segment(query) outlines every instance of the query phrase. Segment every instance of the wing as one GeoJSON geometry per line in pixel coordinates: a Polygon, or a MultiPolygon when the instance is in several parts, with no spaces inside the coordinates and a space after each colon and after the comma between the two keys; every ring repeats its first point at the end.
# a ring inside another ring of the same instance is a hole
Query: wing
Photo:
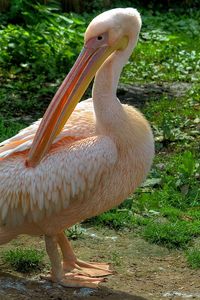
{"type": "Polygon", "coordinates": [[[26,168],[24,165],[24,156],[20,156],[7,158],[0,163],[0,224],[11,226],[18,225],[25,220],[37,222],[49,215],[57,213],[62,210],[67,208],[71,202],[80,200],[84,202],[84,199],[90,199],[90,197],[98,186],[102,177],[107,178],[111,173],[117,160],[117,150],[115,145],[109,137],[103,136],[95,136],[70,143],[66,145],[62,145],[51,152],[41,161],[39,165],[34,168],[26,168]]]}
{"type": "MultiPolygon", "coordinates": [[[[66,137],[74,137],[77,139],[94,135],[95,129],[95,125],[93,105],[92,99],[88,99],[79,103],[70,117],[68,121],[61,132],[55,140],[53,144],[55,144],[62,139],[66,137]]],[[[13,154],[18,153],[30,149],[33,139],[41,121],[40,119],[28,127],[22,130],[15,136],[0,143],[0,159],[7,157],[13,154]]]]}

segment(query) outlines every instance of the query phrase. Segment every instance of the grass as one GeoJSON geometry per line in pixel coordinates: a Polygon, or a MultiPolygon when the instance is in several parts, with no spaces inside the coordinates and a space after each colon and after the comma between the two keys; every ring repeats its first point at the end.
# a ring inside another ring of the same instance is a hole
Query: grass
{"type": "Polygon", "coordinates": [[[15,270],[22,273],[28,273],[33,271],[40,270],[43,264],[42,262],[44,255],[44,253],[35,249],[24,249],[16,248],[18,249],[8,250],[3,252],[3,260],[7,263],[15,270]]]}
{"type": "Polygon", "coordinates": [[[143,234],[144,238],[153,243],[166,246],[168,248],[174,248],[178,249],[180,248],[184,249],[192,240],[194,236],[194,232],[193,227],[188,226],[188,224],[184,222],[178,221],[174,222],[166,223],[150,222],[145,228],[143,234]]]}
{"type": "Polygon", "coordinates": [[[196,269],[200,268],[200,250],[198,249],[190,249],[192,250],[188,250],[186,253],[186,256],[188,263],[191,268],[196,269]]]}
{"type": "Polygon", "coordinates": [[[144,13],[143,18],[143,26],[140,38],[140,42],[130,61],[125,68],[122,79],[125,82],[136,82],[134,81],[145,83],[154,81],[155,82],[172,82],[176,81],[189,82],[199,82],[200,74],[200,41],[198,33],[199,29],[199,13],[192,12],[191,16],[189,12],[181,15],[175,13],[171,11],[164,14],[157,12],[154,16],[150,13],[144,13]]]}
{"type": "Polygon", "coordinates": [[[82,238],[83,236],[83,231],[82,227],[78,224],[73,225],[71,228],[68,229],[66,233],[68,238],[68,239],[72,240],[76,240],[82,238]]]}
{"type": "MultiPolygon", "coordinates": [[[[148,241],[171,248],[186,249],[188,261],[191,267],[199,267],[199,250],[192,248],[195,240],[200,236],[200,191],[199,187],[200,171],[199,133],[200,87],[200,64],[199,11],[189,10],[182,13],[171,11],[163,13],[157,12],[143,11],[143,26],[138,45],[129,62],[125,67],[121,78],[122,82],[131,84],[136,83],[177,84],[177,91],[180,83],[188,83],[188,91],[179,97],[164,95],[158,100],[152,95],[142,110],[152,126],[155,138],[156,150],[156,155],[153,166],[147,180],[133,195],[117,208],[103,214],[89,221],[93,226],[107,226],[119,231],[125,228],[134,229],[148,241]]],[[[88,15],[86,19],[76,15],[62,15],[50,10],[46,13],[41,5],[33,7],[37,12],[37,19],[31,20],[31,12],[27,10],[25,23],[16,25],[4,22],[0,27],[0,141],[12,136],[24,127],[41,116],[54,93],[78,54],[83,41],[83,33],[87,24],[92,17],[88,15]]],[[[71,239],[80,238],[81,232],[75,227],[67,233],[71,239]]],[[[21,250],[17,250],[18,259],[21,250]]],[[[10,257],[16,255],[10,252],[10,257]]],[[[19,260],[23,260],[23,254],[19,260]]],[[[21,269],[27,268],[22,265],[21,269]]]]}
{"type": "Polygon", "coordinates": [[[106,212],[90,220],[89,219],[89,223],[92,223],[97,226],[107,226],[113,229],[118,230],[122,229],[126,227],[133,228],[137,221],[135,217],[132,212],[127,211],[127,209],[121,210],[117,209],[113,209],[113,210],[106,212]]]}

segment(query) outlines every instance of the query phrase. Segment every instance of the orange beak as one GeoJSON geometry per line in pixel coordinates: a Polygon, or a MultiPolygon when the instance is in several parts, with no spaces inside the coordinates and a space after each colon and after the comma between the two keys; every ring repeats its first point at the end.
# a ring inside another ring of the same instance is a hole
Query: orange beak
{"type": "MultiPolygon", "coordinates": [[[[26,166],[31,167],[35,167],[41,160],[48,151],[54,140],[60,132],[87,88],[99,68],[111,53],[117,49],[116,45],[112,46],[112,47],[107,44],[108,36],[105,32],[103,41],[98,41],[96,37],[90,39],[86,44],[80,54],[71,70],[59,88],[46,111],[37,131],[26,161],[26,166]]],[[[117,45],[121,47],[122,43],[117,43],[117,45]]],[[[127,45],[127,38],[126,43],[127,45]]]]}

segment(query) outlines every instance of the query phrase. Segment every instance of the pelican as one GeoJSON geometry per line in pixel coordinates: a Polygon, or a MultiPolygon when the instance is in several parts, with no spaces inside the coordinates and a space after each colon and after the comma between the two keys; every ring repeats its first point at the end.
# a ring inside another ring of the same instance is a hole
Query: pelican
{"type": "Polygon", "coordinates": [[[116,95],[117,86],[122,68],[129,58],[137,42],[141,26],[141,18],[137,10],[132,8],[118,8],[104,12],[93,19],[86,30],[84,38],[84,47],[71,70],[56,93],[43,118],[30,126],[22,130],[15,136],[1,143],[0,152],[0,244],[6,243],[21,234],[38,235],[44,235],[46,248],[51,264],[50,280],[68,287],[96,286],[112,273],[108,264],[82,261],[77,258],[65,234],[64,230],[77,223],[106,211],[119,204],[139,186],[146,176],[150,168],[154,154],[154,145],[152,132],[146,119],[138,110],[130,106],[121,104],[116,95]],[[94,76],[92,98],[78,103],[94,76]]]}

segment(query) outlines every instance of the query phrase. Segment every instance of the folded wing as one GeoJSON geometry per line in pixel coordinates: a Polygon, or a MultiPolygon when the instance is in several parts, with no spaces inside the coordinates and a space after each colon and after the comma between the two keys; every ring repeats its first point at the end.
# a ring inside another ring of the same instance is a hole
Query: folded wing
{"type": "MultiPolygon", "coordinates": [[[[77,139],[94,135],[95,130],[94,125],[94,115],[92,99],[88,99],[79,103],[58,137],[55,139],[54,144],[55,144],[62,139],[66,137],[74,137],[77,139]]],[[[0,159],[5,158],[10,156],[21,152],[30,149],[33,139],[41,121],[40,119],[28,127],[23,129],[16,135],[0,143],[0,159]]]]}
{"type": "Polygon", "coordinates": [[[117,150],[115,145],[109,137],[103,136],[95,136],[71,142],[61,145],[52,151],[34,168],[25,168],[23,155],[12,156],[0,162],[0,225],[14,226],[21,224],[25,220],[36,222],[69,207],[71,201],[84,201],[84,198],[88,199],[91,191],[95,190],[102,178],[109,178],[117,160],[117,150]]]}

